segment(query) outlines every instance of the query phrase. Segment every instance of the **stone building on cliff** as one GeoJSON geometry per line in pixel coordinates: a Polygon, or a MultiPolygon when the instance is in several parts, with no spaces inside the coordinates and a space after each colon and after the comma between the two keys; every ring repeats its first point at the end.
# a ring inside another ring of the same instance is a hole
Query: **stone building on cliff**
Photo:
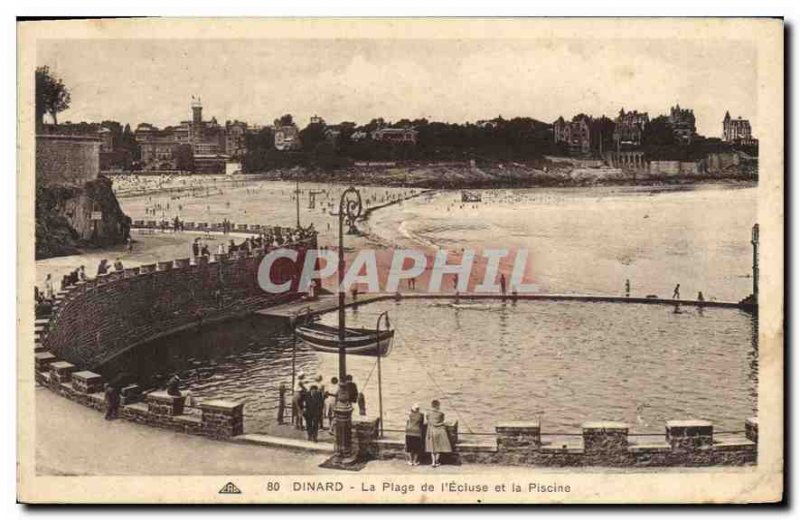
{"type": "Polygon", "coordinates": [[[723,126],[722,138],[724,142],[736,145],[754,146],[758,143],[757,139],[753,138],[752,133],[751,125],[749,120],[740,117],[732,118],[728,110],[726,111],[725,116],[722,122],[723,126]]]}
{"type": "Polygon", "coordinates": [[[74,128],[67,125],[62,129],[56,124],[41,128],[36,137],[35,168],[36,188],[35,211],[35,255],[37,259],[77,253],[83,247],[103,246],[123,243],[128,236],[130,229],[130,219],[122,211],[111,187],[111,181],[100,175],[100,163],[101,149],[107,142],[96,132],[82,135],[74,132],[74,128]]]}

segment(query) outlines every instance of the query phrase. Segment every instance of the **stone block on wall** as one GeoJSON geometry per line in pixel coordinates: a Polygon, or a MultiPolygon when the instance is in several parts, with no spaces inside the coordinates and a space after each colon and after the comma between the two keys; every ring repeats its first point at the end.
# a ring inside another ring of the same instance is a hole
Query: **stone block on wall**
{"type": "Polygon", "coordinates": [[[230,437],[243,434],[243,409],[244,403],[226,400],[212,400],[201,402],[198,406],[202,412],[202,433],[207,436],[219,438],[230,437]]]}
{"type": "Polygon", "coordinates": [[[628,425],[624,423],[607,421],[599,422],[587,422],[582,425],[582,430],[584,445],[585,452],[601,452],[624,451],[628,449],[628,425]]]}
{"type": "Polygon", "coordinates": [[[713,444],[713,425],[711,422],[702,420],[673,420],[666,423],[666,439],[673,449],[688,449],[709,446],[713,444]]]}
{"type": "Polygon", "coordinates": [[[124,272],[125,276],[126,277],[130,277],[137,276],[140,272],[140,271],[139,267],[134,267],[130,268],[125,268],[124,272]]]}
{"type": "Polygon", "coordinates": [[[497,444],[498,450],[514,450],[537,449],[541,446],[541,434],[540,423],[537,419],[530,421],[517,421],[498,424],[495,428],[497,435],[497,444]]]}
{"type": "Polygon", "coordinates": [[[49,371],[49,367],[51,363],[55,362],[59,359],[55,355],[50,352],[43,352],[35,353],[34,357],[35,365],[35,369],[38,371],[49,371]]]}
{"type": "Polygon", "coordinates": [[[104,382],[102,376],[90,371],[77,371],[72,374],[72,386],[75,391],[84,394],[90,394],[103,391],[104,387],[104,382]]]}
{"type": "Polygon", "coordinates": [[[758,443],[758,421],[757,417],[753,417],[747,419],[745,423],[745,435],[747,439],[753,442],[758,443]]]}
{"type": "Polygon", "coordinates": [[[165,391],[157,391],[147,394],[145,399],[147,403],[149,413],[160,416],[169,416],[182,415],[184,410],[184,396],[171,396],[165,391]]]}
{"type": "Polygon", "coordinates": [[[447,433],[451,443],[454,448],[459,441],[459,424],[457,420],[452,421],[445,421],[445,429],[447,433]]]}
{"type": "Polygon", "coordinates": [[[357,456],[361,460],[369,460],[377,457],[378,453],[378,448],[376,444],[379,434],[379,425],[380,419],[376,417],[358,416],[352,417],[352,431],[353,449],[357,456]]]}
{"type": "Polygon", "coordinates": [[[49,365],[51,380],[60,383],[66,383],[71,381],[72,375],[77,369],[74,364],[64,361],[55,361],[49,365]]]}

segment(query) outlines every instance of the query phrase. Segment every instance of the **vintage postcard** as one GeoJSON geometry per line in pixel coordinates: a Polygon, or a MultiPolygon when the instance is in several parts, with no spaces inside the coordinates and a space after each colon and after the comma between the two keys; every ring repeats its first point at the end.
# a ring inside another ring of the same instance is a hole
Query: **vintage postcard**
{"type": "Polygon", "coordinates": [[[26,503],[367,503],[746,503],[783,500],[784,93],[783,21],[779,19],[469,19],[414,19],[109,19],[19,22],[18,499],[26,503]]]}

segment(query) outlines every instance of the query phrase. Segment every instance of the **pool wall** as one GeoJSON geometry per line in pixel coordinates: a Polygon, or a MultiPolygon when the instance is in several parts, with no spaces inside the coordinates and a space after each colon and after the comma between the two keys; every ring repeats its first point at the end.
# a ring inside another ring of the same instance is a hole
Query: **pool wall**
{"type": "MultiPolygon", "coordinates": [[[[37,321],[37,349],[44,349],[69,362],[90,368],[99,366],[128,349],[170,334],[206,323],[249,314],[256,310],[297,299],[299,294],[292,292],[276,295],[264,292],[259,286],[257,276],[260,263],[267,251],[261,248],[250,251],[238,251],[231,254],[216,254],[211,257],[184,258],[115,271],[68,287],[57,294],[49,318],[37,321]]],[[[294,263],[276,263],[273,267],[273,279],[291,279],[296,276],[294,263]]],[[[288,246],[298,251],[298,265],[302,265],[307,250],[316,248],[316,238],[288,246]]]]}

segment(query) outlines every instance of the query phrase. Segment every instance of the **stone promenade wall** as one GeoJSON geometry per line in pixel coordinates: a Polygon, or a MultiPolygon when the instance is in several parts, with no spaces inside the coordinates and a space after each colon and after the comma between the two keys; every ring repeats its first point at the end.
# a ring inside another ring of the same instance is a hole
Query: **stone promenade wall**
{"type": "MultiPolygon", "coordinates": [[[[295,292],[276,295],[266,293],[258,286],[257,274],[260,263],[266,252],[263,248],[249,252],[241,251],[231,255],[178,259],[114,272],[77,284],[58,294],[46,331],[40,339],[41,346],[61,359],[92,369],[129,348],[189,327],[200,326],[204,322],[243,315],[273,304],[283,303],[298,297],[295,292]]],[[[295,264],[288,262],[273,264],[272,278],[277,284],[295,276],[295,264]]],[[[306,250],[316,248],[316,239],[310,239],[304,243],[291,246],[299,251],[298,265],[302,266],[306,250]]]]}
{"type": "MultiPolygon", "coordinates": [[[[568,437],[542,434],[539,421],[503,423],[496,426],[496,435],[489,441],[476,442],[456,437],[454,453],[448,454],[444,462],[455,463],[467,462],[474,463],[559,467],[580,466],[625,467],[663,467],[738,466],[755,464],[757,459],[758,423],[756,417],[744,421],[742,433],[724,433],[715,435],[712,422],[698,420],[679,420],[666,422],[663,436],[643,436],[631,435],[627,424],[615,422],[589,422],[582,424],[580,433],[568,437]]],[[[369,452],[375,457],[383,459],[404,458],[403,442],[398,439],[379,439],[375,433],[369,441],[362,438],[361,443],[370,445],[369,452]]]]}

